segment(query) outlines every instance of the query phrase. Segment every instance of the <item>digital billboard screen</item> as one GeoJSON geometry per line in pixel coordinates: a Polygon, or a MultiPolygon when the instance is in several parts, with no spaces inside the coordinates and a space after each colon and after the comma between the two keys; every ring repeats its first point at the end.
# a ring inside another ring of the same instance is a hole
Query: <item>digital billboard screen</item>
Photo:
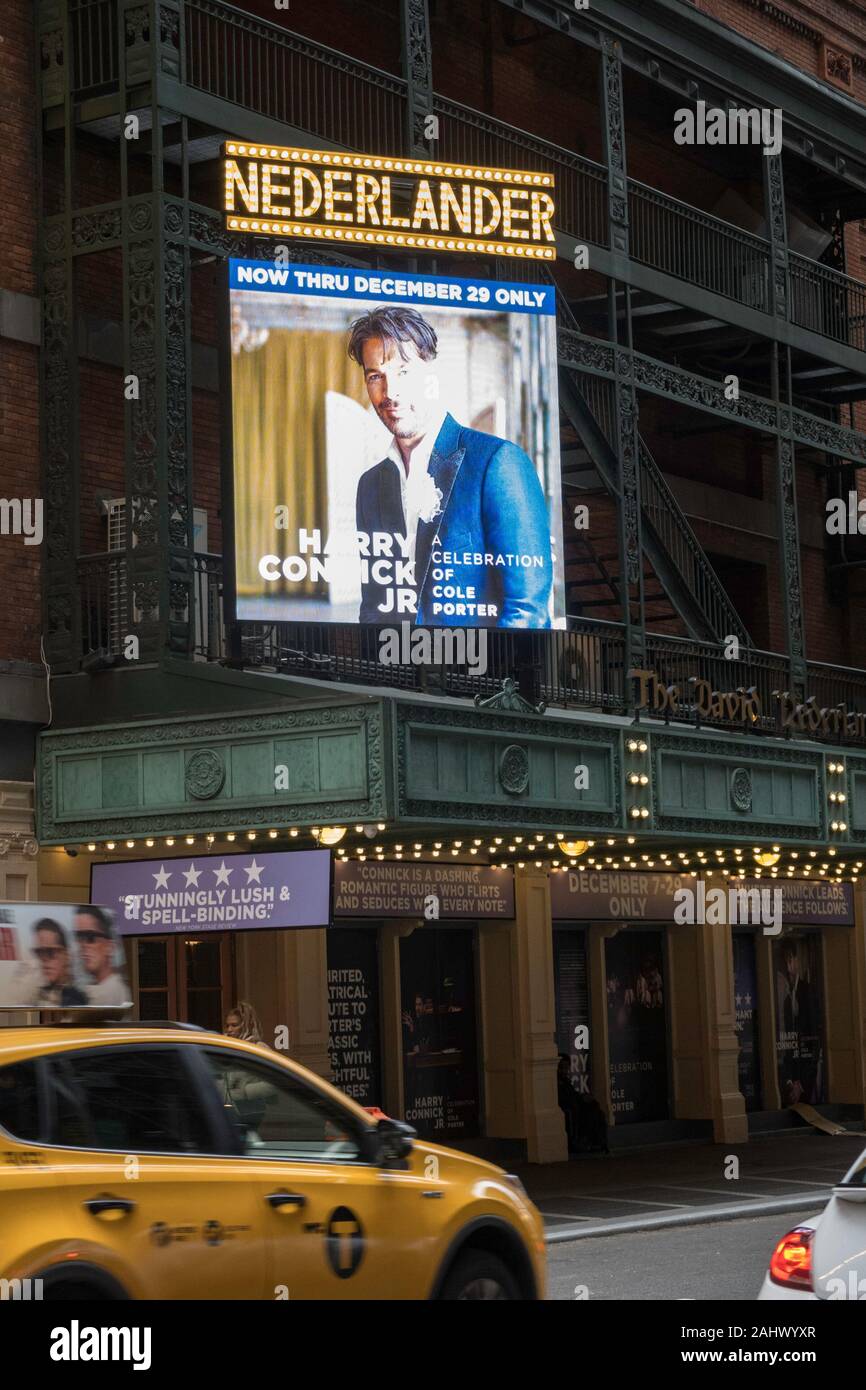
{"type": "Polygon", "coordinates": [[[565,613],[558,419],[555,289],[551,284],[511,283],[334,266],[286,264],[231,259],[229,267],[236,614],[239,619],[526,629],[565,628],[565,613]]]}

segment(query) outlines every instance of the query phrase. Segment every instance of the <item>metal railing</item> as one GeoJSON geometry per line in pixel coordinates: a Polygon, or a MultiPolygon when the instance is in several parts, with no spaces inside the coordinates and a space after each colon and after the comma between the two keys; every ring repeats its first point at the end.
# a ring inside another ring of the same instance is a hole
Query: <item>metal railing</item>
{"type": "Polygon", "coordinates": [[[571,623],[571,630],[530,633],[487,629],[473,635],[480,641],[481,662],[457,664],[451,642],[463,638],[455,629],[447,637],[443,631],[441,655],[432,647],[433,662],[422,666],[385,664],[380,658],[380,633],[375,628],[336,624],[306,624],[247,622],[241,624],[241,663],[288,673],[382,687],[408,689],[465,698],[486,698],[498,693],[505,679],[513,679],[536,700],[563,707],[623,710],[625,695],[623,630],[620,626],[581,618],[571,623]]]}
{"type": "Polygon", "coordinates": [[[117,84],[118,73],[117,62],[118,49],[117,44],[118,0],[75,0],[70,6],[69,15],[72,46],[73,80],[75,97],[95,96],[112,90],[117,84]]]}
{"type": "Polygon", "coordinates": [[[587,158],[467,107],[435,95],[432,108],[441,121],[437,158],[482,167],[494,167],[535,170],[554,174],[556,182],[556,225],[571,236],[604,247],[608,247],[607,175],[604,167],[587,158]]]}
{"type": "MultiPolygon", "coordinates": [[[[123,550],[80,557],[78,562],[81,608],[81,657],[86,658],[96,656],[124,657],[127,637],[138,635],[143,624],[156,614],[142,611],[142,593],[132,591],[128,580],[127,557],[123,550]]],[[[192,558],[191,595],[193,629],[191,655],[198,660],[219,661],[225,656],[225,629],[222,598],[222,556],[197,552],[192,558]]]]}
{"type": "Polygon", "coordinates": [[[832,708],[844,702],[850,712],[866,712],[866,672],[857,669],[814,662],[807,662],[808,681],[808,693],[813,696],[818,707],[832,708]]]}
{"type": "Polygon", "coordinates": [[[405,121],[406,85],[401,79],[213,0],[185,0],[186,82],[192,87],[347,147],[384,154],[402,149],[405,121]]]}
{"type": "Polygon", "coordinates": [[[640,496],[643,515],[650,522],[676,571],[681,576],[708,623],[711,631],[721,637],[735,634],[741,642],[748,643],[748,633],[664,477],[641,437],[638,456],[640,479],[640,496]]]}
{"type": "Polygon", "coordinates": [[[866,347],[866,285],[824,265],[795,253],[789,253],[790,312],[792,322],[819,334],[862,350],[866,347]]]}
{"type": "MultiPolygon", "coordinates": [[[[193,88],[349,148],[388,155],[404,148],[406,85],[402,79],[215,0],[183,0],[186,83],[193,88]]],[[[631,257],[642,264],[764,313],[772,312],[770,245],[765,239],[630,178],[628,184],[631,257]]],[[[606,248],[609,243],[606,169],[588,158],[455,102],[434,95],[433,112],[441,118],[438,157],[466,164],[543,169],[556,175],[556,226],[573,237],[606,248]]],[[[824,336],[866,350],[866,285],[807,258],[790,253],[791,321],[824,336]]],[[[117,88],[117,0],[70,0],[73,95],[76,101],[117,88]]]]}
{"type": "MultiPolygon", "coordinates": [[[[723,645],[648,633],[646,640],[646,667],[655,671],[660,681],[666,686],[677,685],[680,695],[676,709],[682,718],[689,715],[694,693],[693,680],[705,680],[714,691],[728,692],[756,689],[760,703],[760,714],[753,724],[755,731],[776,732],[777,726],[775,691],[787,689],[790,684],[790,666],[784,656],[741,646],[739,660],[726,659],[723,645]]],[[[701,722],[722,727],[744,727],[740,721],[708,715],[701,722]]]]}
{"type": "MultiPolygon", "coordinates": [[[[422,666],[385,664],[380,658],[380,633],[376,628],[345,624],[244,621],[238,624],[239,655],[242,666],[327,680],[469,698],[495,695],[506,678],[516,680],[531,699],[556,706],[627,714],[635,710],[635,681],[628,676],[624,627],[620,623],[570,617],[568,630],[533,632],[488,629],[483,632],[483,662],[458,663],[446,644],[439,661],[422,666]]],[[[665,686],[679,686],[678,717],[694,722],[692,677],[705,681],[717,692],[757,689],[762,713],[753,725],[755,732],[778,732],[776,692],[791,689],[790,664],[785,656],[741,645],[738,660],[726,658],[724,644],[647,632],[644,662],[665,686]]],[[[122,657],[124,639],[148,616],[138,612],[127,582],[126,555],[121,551],[80,557],[79,565],[82,623],[82,659],[104,653],[122,657]]],[[[195,613],[191,655],[198,660],[225,661],[228,653],[222,601],[222,556],[199,552],[193,556],[192,595],[195,613]]],[[[806,689],[820,708],[845,703],[850,712],[866,712],[866,670],[807,662],[806,689]]],[[[743,730],[742,722],[709,714],[702,723],[743,730]]]]}
{"type": "Polygon", "coordinates": [[[762,312],[770,313],[770,246],[764,239],[629,178],[630,251],[632,258],[648,266],[762,312]]]}

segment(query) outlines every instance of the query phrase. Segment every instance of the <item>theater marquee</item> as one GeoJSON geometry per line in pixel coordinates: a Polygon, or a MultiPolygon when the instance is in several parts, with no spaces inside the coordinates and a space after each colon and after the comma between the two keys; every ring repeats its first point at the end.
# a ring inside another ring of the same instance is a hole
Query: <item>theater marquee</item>
{"type": "Polygon", "coordinates": [[[284,236],[454,252],[482,252],[544,260],[555,259],[553,174],[539,172],[507,170],[336,152],[242,144],[231,140],[224,145],[224,208],[228,229],[284,236]]]}

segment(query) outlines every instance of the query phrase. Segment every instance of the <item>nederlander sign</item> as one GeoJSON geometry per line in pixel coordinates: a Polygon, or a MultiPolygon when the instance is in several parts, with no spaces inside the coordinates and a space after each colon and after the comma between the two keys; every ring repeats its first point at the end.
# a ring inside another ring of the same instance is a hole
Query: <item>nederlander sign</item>
{"type": "MultiPolygon", "coordinates": [[[[675,894],[684,887],[694,891],[697,881],[688,874],[677,874],[578,869],[552,874],[550,881],[553,920],[673,922],[676,903],[675,894]]],[[[782,891],[782,919],[784,926],[813,925],[854,926],[853,888],[849,885],[806,880],[732,879],[728,881],[731,887],[746,890],[771,887],[782,891]]]]}
{"type": "MultiPolygon", "coordinates": [[[[755,725],[765,714],[757,687],[741,688],[729,691],[716,691],[706,679],[691,677],[687,695],[678,684],[665,685],[654,670],[636,668],[629,671],[629,677],[636,682],[635,709],[644,709],[662,718],[682,718],[682,704],[687,703],[696,719],[716,719],[749,727],[755,725]]],[[[805,736],[856,740],[866,743],[866,714],[849,710],[844,701],[833,707],[819,707],[813,696],[799,703],[786,691],[773,691],[779,732],[790,729],[805,736]]]]}
{"type": "Polygon", "coordinates": [[[476,251],[545,260],[555,259],[553,174],[335,152],[245,144],[230,140],[224,144],[224,207],[227,229],[293,237],[456,252],[476,251]]]}

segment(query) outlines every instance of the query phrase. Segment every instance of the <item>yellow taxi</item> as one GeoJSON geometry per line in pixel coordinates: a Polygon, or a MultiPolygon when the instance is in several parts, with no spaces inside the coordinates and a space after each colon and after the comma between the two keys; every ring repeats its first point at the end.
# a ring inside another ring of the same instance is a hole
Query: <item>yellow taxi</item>
{"type": "Polygon", "coordinates": [[[36,1287],[43,1299],[541,1299],[546,1291],[542,1220],[517,1180],[492,1164],[419,1140],[408,1126],[372,1115],[307,1069],[261,1046],[183,1026],[105,1025],[0,1028],[0,1295],[36,1287]]]}

